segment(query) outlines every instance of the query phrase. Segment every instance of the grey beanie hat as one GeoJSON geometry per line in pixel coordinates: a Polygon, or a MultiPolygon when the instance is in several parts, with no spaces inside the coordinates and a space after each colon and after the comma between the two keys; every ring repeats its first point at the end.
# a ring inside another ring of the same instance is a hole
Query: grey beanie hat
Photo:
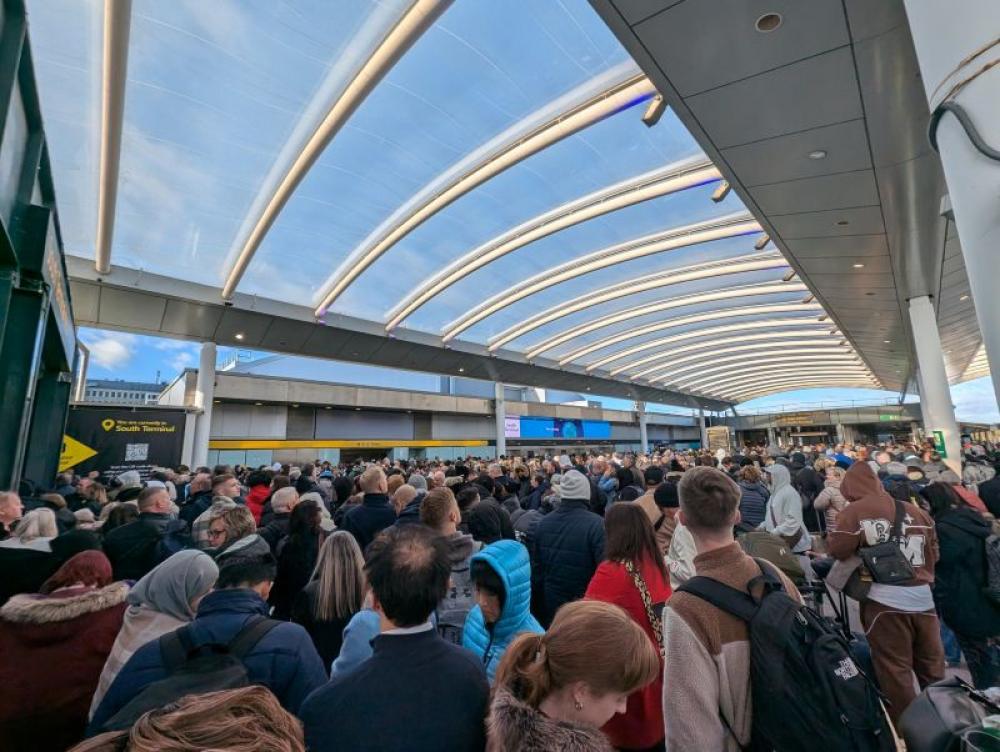
{"type": "Polygon", "coordinates": [[[589,501],[591,497],[591,489],[589,480],[583,474],[576,470],[569,470],[562,474],[560,486],[560,496],[562,500],[585,500],[589,501]]]}
{"type": "Polygon", "coordinates": [[[425,476],[418,473],[412,473],[407,480],[407,484],[413,487],[419,491],[427,491],[427,482],[425,476]]]}

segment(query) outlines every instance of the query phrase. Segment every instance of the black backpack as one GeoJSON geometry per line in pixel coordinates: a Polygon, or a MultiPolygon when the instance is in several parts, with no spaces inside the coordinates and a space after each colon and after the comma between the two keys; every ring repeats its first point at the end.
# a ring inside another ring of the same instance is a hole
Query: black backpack
{"type": "Polygon", "coordinates": [[[753,715],[751,741],[747,749],[756,752],[882,752],[896,749],[881,706],[878,691],[852,658],[848,641],[828,621],[784,592],[780,578],[761,560],[755,559],[763,574],[750,582],[748,588],[753,593],[760,584],[763,590],[759,599],[715,580],[697,575],[679,588],[748,623],[751,654],[750,678],[753,715]]]}
{"type": "Polygon", "coordinates": [[[251,684],[243,659],[267,633],[282,622],[257,615],[250,619],[239,633],[226,645],[210,644],[194,646],[187,626],[161,636],[158,642],[167,676],[146,686],[103,725],[102,731],[116,731],[129,729],[146,712],[166,706],[186,696],[244,687],[251,684]]]}

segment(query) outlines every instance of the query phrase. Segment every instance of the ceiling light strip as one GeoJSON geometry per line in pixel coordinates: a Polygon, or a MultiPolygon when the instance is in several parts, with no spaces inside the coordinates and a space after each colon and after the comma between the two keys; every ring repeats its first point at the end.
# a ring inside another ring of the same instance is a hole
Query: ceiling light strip
{"type": "Polygon", "coordinates": [[[116,212],[127,75],[132,0],[105,0],[103,26],[102,77],[102,98],[97,221],[95,251],[95,267],[99,274],[110,274],[113,237],[116,212]]]}
{"type": "MultiPolygon", "coordinates": [[[[711,302],[778,295],[787,292],[797,292],[799,286],[791,288],[782,283],[765,283],[756,285],[741,285],[722,288],[711,292],[688,295],[659,301],[611,313],[576,326],[552,336],[532,347],[525,355],[532,359],[541,353],[596,330],[629,320],[675,308],[711,302]]],[[[802,284],[801,289],[807,289],[802,284]]]]}
{"type": "Polygon", "coordinates": [[[688,282],[735,274],[784,268],[788,263],[780,254],[776,253],[762,259],[755,256],[741,256],[710,263],[677,268],[657,275],[641,277],[598,289],[588,295],[553,307],[509,328],[489,340],[489,351],[494,352],[506,344],[548,323],[576,312],[607,302],[650,290],[688,282]]]}
{"type": "Polygon", "coordinates": [[[246,269],[267,233],[298,186],[331,141],[371,92],[406,52],[451,4],[452,0],[415,0],[372,53],[346,87],[293,161],[267,201],[242,244],[223,286],[222,297],[227,300],[232,297],[246,269]]]}
{"type": "Polygon", "coordinates": [[[711,182],[720,178],[719,170],[701,155],[665,168],[652,171],[589,194],[531,219],[475,248],[454,261],[414,291],[391,311],[385,329],[390,331],[439,293],[460,281],[473,272],[533,242],[575,225],[626,207],[711,182]]]}
{"type": "Polygon", "coordinates": [[[721,338],[710,338],[680,347],[672,347],[667,350],[659,351],[609,370],[609,376],[616,376],[628,372],[630,378],[641,378],[662,370],[717,357],[731,353],[755,352],[765,347],[829,347],[833,345],[849,349],[838,343],[840,339],[832,339],[830,329],[806,330],[793,330],[788,331],[766,332],[721,338]],[[635,368],[647,366],[643,371],[634,372],[635,368]],[[684,357],[678,357],[685,353],[691,353],[684,357]],[[663,364],[663,360],[668,360],[670,364],[663,364]],[[730,343],[732,347],[724,347],[730,343]]]}
{"type": "Polygon", "coordinates": [[[441,336],[446,343],[473,325],[522,299],[571,279],[624,262],[667,251],[755,232],[758,225],[746,212],[668,230],[602,249],[543,271],[512,287],[493,296],[447,325],[441,336]]]}
{"type": "MultiPolygon", "coordinates": [[[[812,308],[796,303],[771,304],[733,308],[719,309],[683,317],[654,322],[613,334],[602,340],[587,344],[559,358],[560,365],[564,365],[591,353],[624,341],[665,329],[672,329],[692,324],[731,318],[739,318],[757,315],[769,315],[785,313],[813,313],[812,308]]],[[[730,331],[752,327],[770,326],[771,322],[756,321],[742,324],[732,323],[730,331]]],[[[685,333],[689,338],[697,337],[705,330],[697,329],[685,333]]],[[[816,322],[807,315],[802,321],[814,326],[816,322]]],[[[717,331],[726,331],[725,326],[717,331]]],[[[590,371],[592,366],[587,366],[590,371]]]]}
{"type": "Polygon", "coordinates": [[[373,232],[351,253],[325,283],[318,296],[320,300],[315,312],[320,317],[352,282],[388,250],[424,222],[456,200],[488,180],[534,154],[655,94],[655,88],[643,74],[634,74],[634,67],[628,66],[626,78],[595,94],[590,91],[592,82],[577,90],[587,94],[586,101],[574,103],[567,109],[556,113],[554,117],[526,133],[521,123],[503,134],[507,141],[486,152],[483,158],[453,177],[448,173],[448,179],[444,186],[424,200],[414,199],[373,232]]]}

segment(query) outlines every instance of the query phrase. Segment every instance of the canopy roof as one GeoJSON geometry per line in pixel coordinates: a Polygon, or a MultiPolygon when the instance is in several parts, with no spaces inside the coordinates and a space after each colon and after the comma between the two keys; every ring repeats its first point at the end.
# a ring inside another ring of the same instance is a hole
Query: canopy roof
{"type": "Polygon", "coordinates": [[[220,0],[132,1],[35,0],[29,3],[31,36],[67,254],[95,263],[100,284],[165,277],[217,290],[216,302],[256,309],[258,299],[307,308],[321,325],[338,317],[378,324],[384,337],[417,336],[442,348],[473,348],[498,358],[732,402],[798,386],[882,386],[669,108],[664,110],[655,89],[586,0],[477,2],[378,0],[220,0]]]}

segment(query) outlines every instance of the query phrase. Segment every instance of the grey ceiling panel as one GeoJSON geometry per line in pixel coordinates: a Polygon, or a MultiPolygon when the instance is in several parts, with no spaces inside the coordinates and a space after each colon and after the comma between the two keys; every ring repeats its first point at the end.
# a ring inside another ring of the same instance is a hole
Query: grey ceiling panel
{"type": "Polygon", "coordinates": [[[683,2],[637,25],[634,30],[639,39],[669,76],[672,84],[682,96],[687,96],[794,62],[847,44],[849,39],[842,7],[838,0],[811,0],[807,12],[802,12],[802,0],[715,0],[711,2],[683,2]],[[756,20],[767,13],[781,13],[784,22],[778,29],[769,33],[758,32],[755,27],[756,20]],[[691,33],[696,29],[703,33],[691,33]]]}
{"type": "Polygon", "coordinates": [[[683,1],[681,0],[616,0],[616,6],[628,24],[633,25],[652,16],[657,13],[683,1]]]}
{"type": "Polygon", "coordinates": [[[784,241],[805,238],[815,238],[839,236],[844,237],[863,235],[876,235],[884,232],[884,224],[880,206],[868,206],[850,209],[839,209],[777,216],[772,218],[772,223],[784,241]]]}
{"type": "Polygon", "coordinates": [[[77,324],[88,324],[97,322],[99,318],[99,302],[101,289],[98,285],[84,282],[72,281],[70,291],[74,316],[77,324]]]}
{"type": "Polygon", "coordinates": [[[871,164],[863,120],[855,120],[721,150],[722,155],[736,173],[742,176],[747,186],[751,187],[834,173],[869,169],[871,164]],[[808,154],[823,151],[827,157],[820,159],[810,159],[808,154]]]}
{"type": "Polygon", "coordinates": [[[687,103],[704,128],[712,133],[717,147],[724,148],[859,118],[863,115],[850,48],[844,47],[688,98],[687,103]]]}
{"type": "Polygon", "coordinates": [[[888,254],[888,247],[885,235],[879,234],[866,236],[862,235],[854,235],[847,237],[813,238],[796,239],[792,245],[795,257],[801,260],[813,257],[821,257],[842,255],[849,256],[884,255],[888,254]]]}
{"type": "Polygon", "coordinates": [[[870,169],[789,181],[752,188],[750,192],[760,208],[773,219],[779,215],[863,206],[877,206],[879,202],[878,192],[874,174],[870,169]]]}
{"type": "Polygon", "coordinates": [[[272,318],[265,315],[233,308],[225,308],[214,336],[215,341],[236,346],[253,347],[260,347],[266,333],[272,322],[272,318]],[[237,338],[238,334],[243,336],[237,338]]]}
{"type": "Polygon", "coordinates": [[[290,351],[297,352],[301,350],[318,324],[285,320],[275,320],[262,339],[259,346],[263,349],[269,350],[290,351]]]}
{"type": "Polygon", "coordinates": [[[166,304],[164,299],[148,296],[140,289],[117,289],[105,287],[101,292],[100,298],[99,319],[101,325],[117,328],[129,328],[151,332],[159,332],[166,304]]]}
{"type": "Polygon", "coordinates": [[[161,329],[165,333],[205,340],[211,339],[214,335],[221,317],[221,312],[193,302],[171,299],[167,303],[161,329]]]}

